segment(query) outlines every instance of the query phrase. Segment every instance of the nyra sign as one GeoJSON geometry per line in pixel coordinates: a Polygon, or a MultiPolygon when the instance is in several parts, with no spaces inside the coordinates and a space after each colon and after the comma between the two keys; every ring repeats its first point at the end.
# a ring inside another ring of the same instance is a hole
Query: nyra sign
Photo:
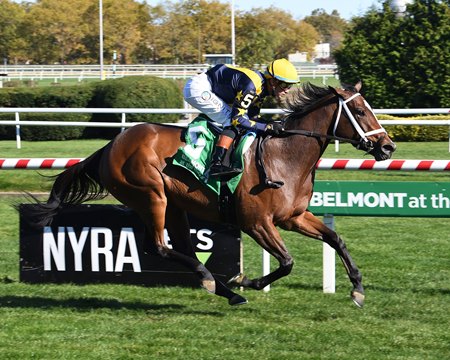
{"type": "Polygon", "coordinates": [[[125,264],[130,264],[133,272],[141,272],[141,265],[135,235],[132,227],[127,227],[121,228],[118,240],[117,253],[113,253],[113,230],[105,227],[83,227],[78,236],[73,227],[58,227],[55,235],[51,227],[44,227],[43,232],[43,253],[44,271],[51,271],[53,264],[57,271],[66,271],[66,244],[70,246],[73,253],[73,271],[83,271],[83,255],[86,243],[90,245],[86,251],[90,253],[90,269],[86,269],[86,264],[84,264],[84,269],[96,272],[100,272],[100,258],[104,258],[103,268],[102,271],[109,272],[123,272],[125,264]]]}
{"type": "MultiPolygon", "coordinates": [[[[82,205],[63,210],[54,220],[52,225],[37,229],[29,228],[21,218],[20,260],[20,275],[23,282],[70,282],[77,283],[100,282],[114,282],[150,285],[184,285],[195,286],[198,282],[197,278],[182,266],[165,260],[156,255],[150,240],[146,240],[146,229],[135,213],[123,206],[101,205],[82,205]]],[[[191,217],[191,240],[198,258],[221,280],[227,281],[240,271],[240,233],[238,229],[228,226],[201,222],[191,217]]],[[[171,247],[169,235],[165,232],[166,244],[171,247]]]]}

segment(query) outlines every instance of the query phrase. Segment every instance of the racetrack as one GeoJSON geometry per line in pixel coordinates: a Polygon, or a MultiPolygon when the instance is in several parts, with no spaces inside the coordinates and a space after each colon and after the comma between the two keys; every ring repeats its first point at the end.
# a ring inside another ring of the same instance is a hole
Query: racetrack
{"type": "MultiPolygon", "coordinates": [[[[444,359],[450,354],[450,336],[446,320],[450,311],[450,219],[336,217],[336,229],[344,239],[355,261],[361,269],[366,290],[366,303],[363,309],[356,308],[348,297],[351,287],[342,265],[337,261],[336,294],[322,294],[322,244],[295,234],[281,232],[295,260],[293,273],[272,285],[270,292],[244,291],[250,304],[235,308],[229,306],[225,300],[208,294],[202,289],[159,287],[155,288],[121,285],[37,285],[23,284],[18,281],[18,214],[9,206],[18,199],[4,195],[0,200],[0,344],[1,358],[10,359],[181,359],[294,359],[444,359]]],[[[243,238],[245,272],[250,276],[261,276],[261,251],[248,236],[243,238]]],[[[339,172],[336,176],[350,176],[345,172],[339,172]]],[[[383,175],[372,175],[380,181],[383,175]]]]}
{"type": "MultiPolygon", "coordinates": [[[[18,249],[17,216],[8,204],[10,199],[2,198],[0,202],[1,215],[0,260],[0,314],[2,321],[0,332],[0,350],[4,359],[26,359],[34,357],[41,359],[137,359],[280,359],[353,358],[355,354],[364,359],[444,359],[450,352],[448,326],[445,321],[450,310],[449,263],[450,245],[447,219],[354,218],[338,217],[337,225],[364,277],[367,295],[365,309],[356,309],[349,297],[350,286],[341,263],[337,264],[337,294],[323,294],[321,288],[321,244],[299,236],[282,233],[296,261],[292,275],[272,285],[270,293],[245,291],[249,304],[234,309],[222,299],[208,294],[204,290],[185,288],[150,288],[122,285],[31,285],[18,282],[18,249]]],[[[261,274],[261,252],[250,239],[244,237],[244,261],[246,272],[253,277],[261,274]]]]}

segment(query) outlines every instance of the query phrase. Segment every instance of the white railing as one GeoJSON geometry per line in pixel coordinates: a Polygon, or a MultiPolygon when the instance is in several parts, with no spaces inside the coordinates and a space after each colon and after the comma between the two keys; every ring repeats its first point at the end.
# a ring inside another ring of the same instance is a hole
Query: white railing
{"type": "MultiPolygon", "coordinates": [[[[166,78],[181,78],[185,79],[197,74],[205,71],[212,66],[208,64],[182,64],[178,65],[162,64],[126,65],[116,64],[111,64],[103,66],[103,73],[101,72],[100,65],[12,65],[0,66],[0,81],[17,80],[23,80],[28,79],[33,80],[54,79],[54,83],[64,79],[78,79],[79,82],[85,79],[101,79],[141,75],[151,75],[166,78]]],[[[336,71],[337,65],[308,65],[295,67],[300,77],[310,77],[314,78],[321,77],[325,79],[331,77],[337,77],[336,71]]],[[[266,67],[261,65],[261,69],[266,67]]]]}
{"type": "Polygon", "coordinates": [[[100,79],[141,75],[150,75],[168,78],[186,78],[205,71],[209,68],[209,64],[193,64],[189,65],[105,65],[102,73],[99,65],[38,65],[16,66],[8,66],[0,67],[0,71],[5,81],[16,79],[20,80],[29,79],[33,80],[54,79],[56,81],[66,79],[77,79],[80,81],[84,79],[100,79]]]}
{"type": "MultiPolygon", "coordinates": [[[[159,108],[150,109],[136,108],[0,108],[0,113],[9,113],[14,114],[14,120],[0,120],[0,125],[5,125],[16,126],[16,136],[17,148],[21,149],[21,143],[20,126],[70,126],[93,127],[105,127],[110,128],[119,127],[123,129],[129,127],[139,124],[139,122],[126,123],[126,114],[197,114],[201,113],[197,109],[177,108],[173,109],[159,108]],[[57,121],[28,121],[20,120],[20,113],[84,113],[121,114],[121,122],[79,122],[73,121],[69,122],[57,121]]],[[[374,112],[380,114],[450,114],[450,108],[418,108],[414,109],[374,109],[374,112]]],[[[450,120],[436,120],[430,119],[428,120],[380,120],[381,125],[419,125],[450,126],[450,120]]],[[[262,109],[260,114],[282,114],[287,113],[282,109],[262,109]]],[[[449,153],[450,151],[450,131],[449,133],[449,153]]],[[[180,124],[180,126],[185,126],[185,124],[180,124]]]]}

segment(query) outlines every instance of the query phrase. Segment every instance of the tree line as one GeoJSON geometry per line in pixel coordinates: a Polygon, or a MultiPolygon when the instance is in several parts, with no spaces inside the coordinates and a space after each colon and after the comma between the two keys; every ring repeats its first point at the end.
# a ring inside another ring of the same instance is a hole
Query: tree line
{"type": "MultiPolygon", "coordinates": [[[[151,63],[169,64],[186,63],[204,63],[203,53],[231,53],[231,5],[215,0],[194,0],[170,2],[154,6],[133,0],[103,0],[104,59],[112,62],[113,52],[117,52],[117,62],[122,64],[151,63]]],[[[0,0],[0,58],[11,64],[27,63],[40,64],[96,64],[99,60],[99,0],[39,0],[35,2],[15,2],[11,0],[0,0]]],[[[335,10],[331,15],[320,9],[304,19],[294,19],[291,14],[275,7],[264,9],[259,7],[248,12],[235,10],[236,62],[242,65],[250,65],[267,62],[276,57],[285,57],[290,53],[298,51],[312,55],[316,44],[321,41],[333,41],[336,45],[342,37],[348,23],[335,10]]]]}
{"type": "MultiPolygon", "coordinates": [[[[390,0],[380,0],[381,8],[372,7],[363,15],[347,21],[341,18],[337,10],[328,15],[323,9],[317,9],[303,19],[295,19],[287,12],[275,7],[255,8],[250,11],[235,11],[236,64],[251,67],[296,52],[306,52],[311,56],[317,43],[328,42],[332,45],[333,57],[337,64],[341,82],[352,83],[362,79],[364,94],[374,107],[449,107],[450,87],[450,0],[414,0],[402,14],[394,11],[390,0]]],[[[231,5],[215,0],[189,0],[169,2],[154,6],[132,0],[103,0],[104,55],[106,63],[111,62],[115,50],[118,55],[117,63],[129,64],[134,63],[177,64],[204,63],[203,54],[231,53],[231,5]]],[[[61,64],[99,64],[99,0],[38,0],[32,3],[0,0],[0,56],[6,63],[61,64]]]]}

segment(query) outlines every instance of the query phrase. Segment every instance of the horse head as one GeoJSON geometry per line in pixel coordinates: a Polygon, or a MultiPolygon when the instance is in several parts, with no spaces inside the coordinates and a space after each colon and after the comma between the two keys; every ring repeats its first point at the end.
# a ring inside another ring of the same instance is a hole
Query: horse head
{"type": "Polygon", "coordinates": [[[391,140],[386,131],[380,124],[370,105],[359,92],[362,86],[360,81],[355,86],[346,86],[342,89],[329,88],[337,97],[339,102],[337,112],[336,119],[332,130],[333,136],[347,139],[358,149],[365,151],[373,156],[377,161],[389,159],[396,148],[395,143],[391,140]]]}

